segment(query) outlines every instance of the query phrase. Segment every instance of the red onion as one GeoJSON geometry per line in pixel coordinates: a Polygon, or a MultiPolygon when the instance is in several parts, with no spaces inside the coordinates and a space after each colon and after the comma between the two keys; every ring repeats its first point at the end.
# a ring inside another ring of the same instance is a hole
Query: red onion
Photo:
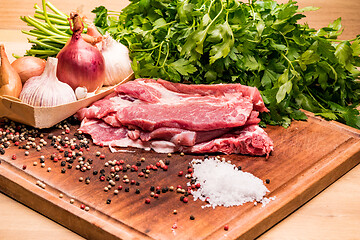
{"type": "Polygon", "coordinates": [[[61,81],[70,85],[74,90],[78,87],[85,87],[89,93],[95,91],[102,86],[105,78],[105,68],[104,59],[100,51],[94,46],[84,41],[81,35],[83,28],[83,24],[80,19],[80,16],[76,13],[72,13],[70,17],[73,23],[71,30],[74,32],[69,43],[59,52],[58,56],[57,78],[61,81]]]}

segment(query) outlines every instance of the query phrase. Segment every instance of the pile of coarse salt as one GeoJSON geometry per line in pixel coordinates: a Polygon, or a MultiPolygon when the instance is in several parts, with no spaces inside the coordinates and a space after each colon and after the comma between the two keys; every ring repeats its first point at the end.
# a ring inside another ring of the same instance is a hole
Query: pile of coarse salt
{"type": "Polygon", "coordinates": [[[199,159],[193,159],[191,163],[193,167],[193,176],[196,180],[196,183],[200,183],[200,187],[195,191],[191,191],[195,201],[199,199],[208,203],[208,204],[202,207],[209,207],[224,206],[226,207],[242,205],[247,202],[254,202],[255,206],[259,202],[263,203],[263,206],[275,198],[266,198],[264,197],[269,190],[265,186],[262,180],[256,177],[250,173],[241,171],[234,165],[228,162],[220,160],[216,158],[207,158],[203,160],[199,159]]]}

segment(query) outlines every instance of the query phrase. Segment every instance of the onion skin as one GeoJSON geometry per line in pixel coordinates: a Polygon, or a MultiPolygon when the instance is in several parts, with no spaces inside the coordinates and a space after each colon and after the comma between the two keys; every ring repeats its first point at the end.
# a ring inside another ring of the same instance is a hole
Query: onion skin
{"type": "Polygon", "coordinates": [[[12,62],[11,65],[19,75],[23,84],[30,78],[36,76],[40,76],[43,72],[45,68],[46,62],[45,60],[36,57],[30,56],[24,56],[26,57],[21,57],[12,62]]]}
{"type": "Polygon", "coordinates": [[[0,46],[0,96],[5,95],[6,95],[18,98],[20,94],[22,89],[22,85],[20,77],[18,74],[11,65],[7,57],[4,46],[2,43],[0,46]]]}
{"type": "Polygon", "coordinates": [[[73,18],[75,31],[71,38],[70,42],[57,54],[58,62],[57,71],[56,75],[59,80],[70,85],[74,91],[78,87],[85,87],[89,93],[93,92],[102,86],[105,78],[105,66],[104,59],[99,49],[84,41],[81,35],[82,28],[77,26],[79,23],[78,17],[77,13],[73,18]]]}

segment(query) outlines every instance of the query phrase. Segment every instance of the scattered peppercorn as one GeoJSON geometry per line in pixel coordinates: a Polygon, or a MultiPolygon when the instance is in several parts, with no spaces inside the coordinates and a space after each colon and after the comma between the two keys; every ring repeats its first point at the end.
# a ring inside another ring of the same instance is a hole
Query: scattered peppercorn
{"type": "Polygon", "coordinates": [[[267,185],[268,184],[270,183],[270,179],[266,179],[265,181],[267,185]]]}
{"type": "Polygon", "coordinates": [[[106,203],[109,204],[111,203],[111,199],[107,199],[106,203]]]}
{"type": "Polygon", "coordinates": [[[192,215],[190,215],[190,220],[195,220],[195,217],[192,215]]]}
{"type": "Polygon", "coordinates": [[[224,225],[224,230],[227,231],[229,230],[229,226],[228,225],[224,225]]]}

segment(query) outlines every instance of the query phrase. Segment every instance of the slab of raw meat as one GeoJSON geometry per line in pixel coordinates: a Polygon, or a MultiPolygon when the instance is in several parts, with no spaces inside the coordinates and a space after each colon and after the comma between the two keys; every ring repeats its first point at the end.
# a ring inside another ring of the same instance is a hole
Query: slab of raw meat
{"type": "Polygon", "coordinates": [[[257,125],[249,125],[240,130],[222,136],[206,142],[195,145],[192,147],[185,147],[180,150],[188,153],[214,153],[219,152],[227,154],[238,153],[242,154],[255,155],[265,155],[268,157],[271,151],[273,151],[273,142],[267,134],[262,128],[257,125]]]}
{"type": "Polygon", "coordinates": [[[257,88],[243,85],[239,84],[215,84],[211,85],[191,84],[192,85],[186,84],[174,83],[160,79],[156,80],[150,79],[144,81],[155,81],[171,91],[181,93],[191,94],[210,95],[218,96],[227,93],[236,93],[241,94],[244,96],[250,97],[254,105],[254,109],[260,112],[268,112],[268,110],[265,106],[260,93],[257,88]]]}
{"type": "Polygon", "coordinates": [[[151,132],[140,132],[140,136],[139,136],[142,141],[159,140],[164,140],[172,142],[177,145],[186,146],[194,146],[195,144],[205,142],[223,135],[233,129],[218,129],[210,131],[194,131],[186,130],[178,128],[169,128],[163,127],[165,128],[159,128],[151,132]]]}
{"type": "Polygon", "coordinates": [[[246,122],[252,111],[253,105],[248,97],[240,97],[233,94],[227,94],[221,97],[205,96],[182,99],[174,103],[158,103],[154,104],[142,103],[126,106],[116,113],[117,120],[124,126],[136,126],[145,131],[150,131],[162,127],[171,127],[197,131],[207,131],[216,129],[237,127],[245,125],[246,122]]]}

